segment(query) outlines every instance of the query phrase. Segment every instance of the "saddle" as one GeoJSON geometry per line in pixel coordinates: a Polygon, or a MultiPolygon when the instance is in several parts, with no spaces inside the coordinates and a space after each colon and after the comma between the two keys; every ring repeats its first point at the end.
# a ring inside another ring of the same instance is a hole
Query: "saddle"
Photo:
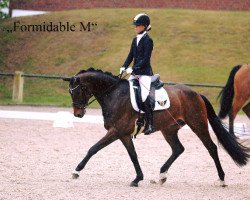
{"type": "Polygon", "coordinates": [[[152,75],[151,82],[151,88],[154,87],[155,89],[159,89],[164,86],[164,83],[160,80],[160,76],[161,75],[157,74],[153,76],[152,75]]]}
{"type": "MultiPolygon", "coordinates": [[[[153,110],[160,110],[165,109],[170,106],[165,106],[168,101],[169,104],[169,99],[166,90],[163,88],[164,84],[161,80],[160,82],[160,75],[156,74],[157,75],[152,76],[151,81],[151,85],[149,97],[153,110]]],[[[144,104],[142,101],[141,94],[141,90],[139,80],[135,79],[134,79],[130,81],[130,88],[132,87],[132,91],[130,90],[131,102],[133,106],[136,111],[145,111],[144,108],[144,104]],[[134,98],[134,102],[133,100],[132,98],[134,98]]]]}

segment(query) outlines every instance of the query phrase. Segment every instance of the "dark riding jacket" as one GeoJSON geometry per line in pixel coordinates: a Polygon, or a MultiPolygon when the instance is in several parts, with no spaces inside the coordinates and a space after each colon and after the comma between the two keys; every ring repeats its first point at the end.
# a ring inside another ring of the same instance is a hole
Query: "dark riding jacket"
{"type": "Polygon", "coordinates": [[[126,60],[123,66],[126,70],[134,58],[134,64],[132,68],[135,75],[145,75],[152,76],[153,74],[152,68],[150,62],[150,60],[153,48],[153,40],[147,35],[149,34],[145,34],[140,40],[137,47],[137,37],[134,38],[131,45],[130,51],[126,60]]]}

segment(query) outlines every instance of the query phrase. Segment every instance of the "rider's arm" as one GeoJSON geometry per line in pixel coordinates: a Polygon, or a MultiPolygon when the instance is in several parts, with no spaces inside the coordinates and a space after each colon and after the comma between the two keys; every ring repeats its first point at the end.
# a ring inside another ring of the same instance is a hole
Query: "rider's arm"
{"type": "Polygon", "coordinates": [[[123,68],[124,66],[126,70],[132,61],[133,59],[133,51],[132,47],[133,49],[133,44],[134,40],[133,39],[131,46],[130,51],[125,62],[124,61],[123,68]]]}

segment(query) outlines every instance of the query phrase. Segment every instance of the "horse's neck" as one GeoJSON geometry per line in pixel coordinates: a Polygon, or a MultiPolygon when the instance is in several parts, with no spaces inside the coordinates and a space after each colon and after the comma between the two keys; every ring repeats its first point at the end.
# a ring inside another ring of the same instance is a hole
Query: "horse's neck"
{"type": "Polygon", "coordinates": [[[95,96],[95,97],[100,105],[102,110],[102,113],[104,118],[104,122],[109,121],[110,117],[111,119],[114,113],[115,115],[117,107],[118,108],[121,108],[121,102],[124,102],[124,100],[129,99],[130,94],[129,93],[129,84],[126,84],[126,81],[123,80],[119,81],[119,80],[112,83],[112,84],[107,86],[105,90],[101,91],[99,94],[99,96],[95,96]]]}
{"type": "Polygon", "coordinates": [[[129,96],[129,85],[124,83],[127,81],[123,80],[115,79],[114,77],[110,77],[106,75],[105,77],[98,76],[90,78],[92,79],[91,81],[92,93],[100,105],[102,110],[103,118],[104,116],[104,121],[108,120],[111,116],[110,114],[113,113],[114,105],[116,105],[120,103],[119,98],[125,99],[124,98],[124,96],[129,96]]]}
{"type": "Polygon", "coordinates": [[[112,91],[113,87],[120,81],[111,77],[107,76],[109,75],[103,74],[96,74],[95,76],[91,76],[91,78],[89,78],[89,82],[92,88],[92,93],[96,98],[99,102],[100,101],[104,98],[109,96],[109,95],[112,91]]]}

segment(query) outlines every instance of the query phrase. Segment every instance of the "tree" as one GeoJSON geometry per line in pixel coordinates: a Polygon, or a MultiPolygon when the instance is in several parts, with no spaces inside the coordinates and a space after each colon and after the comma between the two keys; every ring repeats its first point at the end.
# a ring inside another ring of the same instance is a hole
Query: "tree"
{"type": "Polygon", "coordinates": [[[0,19],[4,19],[9,17],[10,15],[3,12],[2,9],[4,8],[8,8],[9,6],[10,0],[0,0],[0,19]]]}

